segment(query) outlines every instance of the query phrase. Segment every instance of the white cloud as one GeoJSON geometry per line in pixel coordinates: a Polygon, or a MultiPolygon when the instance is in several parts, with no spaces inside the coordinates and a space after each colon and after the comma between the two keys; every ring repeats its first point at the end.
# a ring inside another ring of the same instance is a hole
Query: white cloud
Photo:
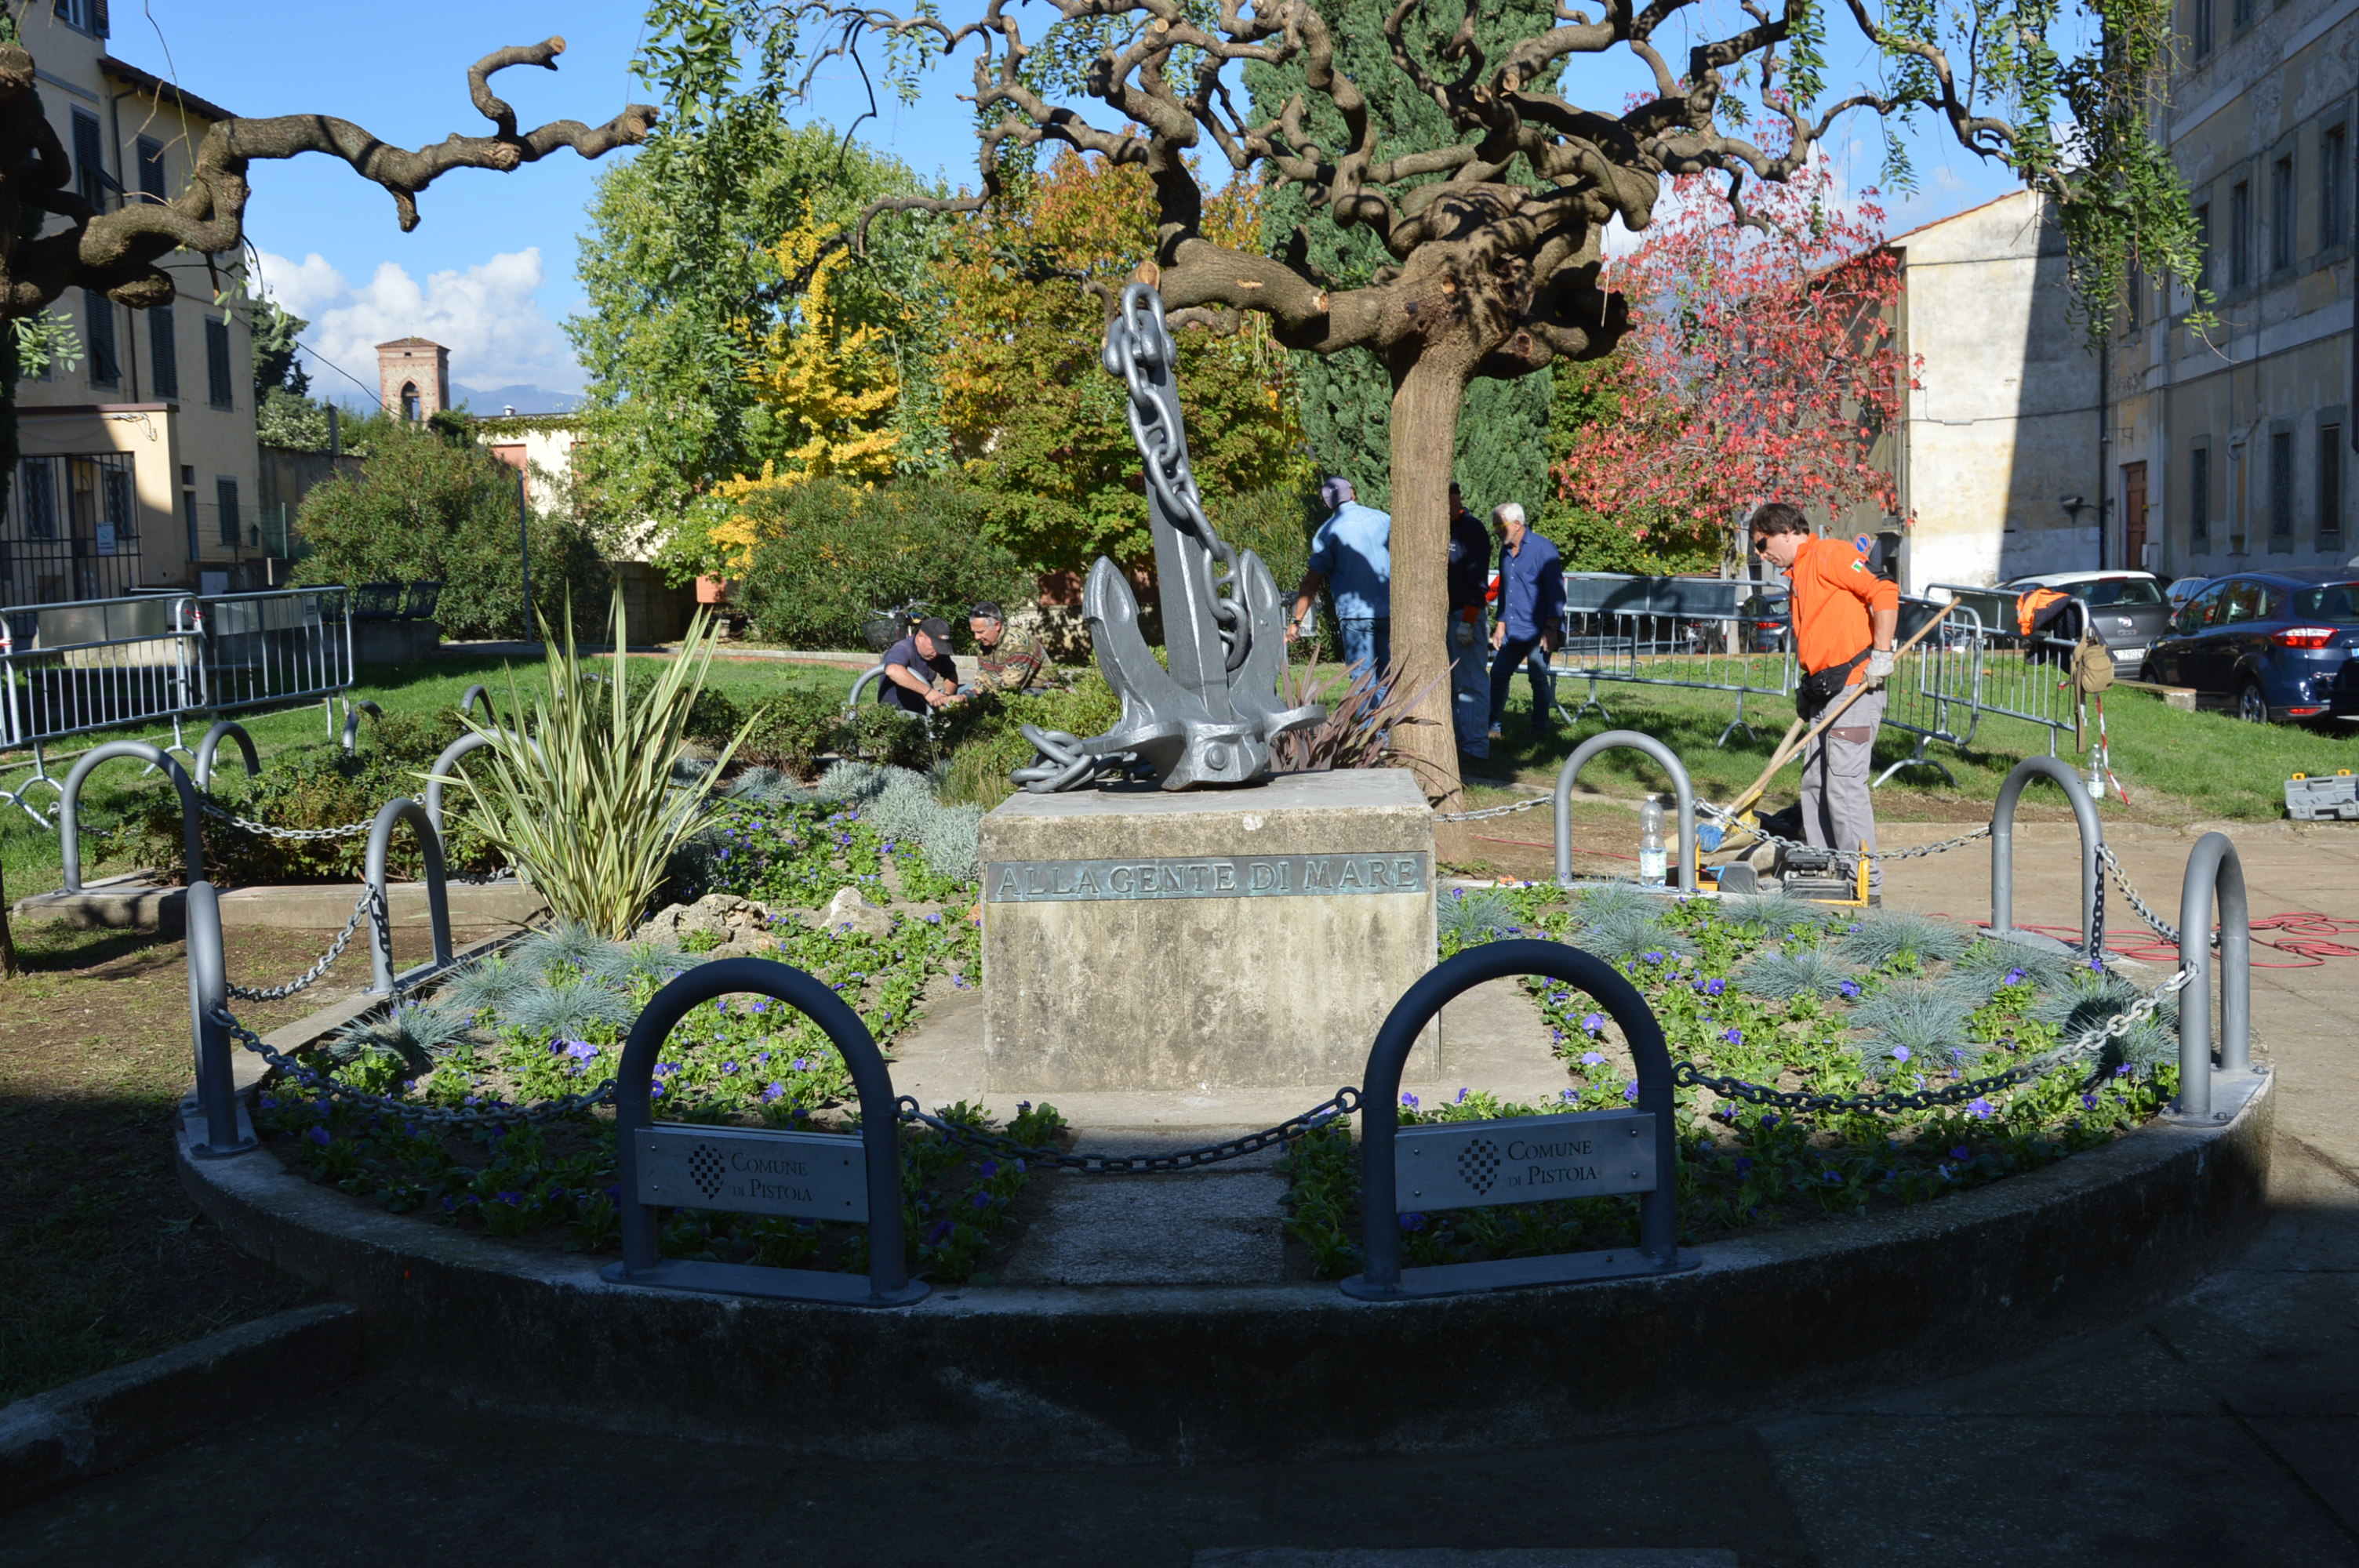
{"type": "MultiPolygon", "coordinates": [[[[578,392],[583,380],[560,326],[541,308],[536,295],[545,277],[541,252],[536,247],[499,254],[463,270],[435,271],[421,284],[397,263],[383,262],[366,282],[356,287],[316,252],[299,263],[264,252],[259,257],[262,290],[311,324],[303,338],[313,355],[375,389],[376,343],[408,336],[421,336],[450,348],[451,379],[479,388],[525,384],[561,392],[578,392]]],[[[334,369],[313,365],[314,386],[332,395],[353,388],[334,369]]]]}

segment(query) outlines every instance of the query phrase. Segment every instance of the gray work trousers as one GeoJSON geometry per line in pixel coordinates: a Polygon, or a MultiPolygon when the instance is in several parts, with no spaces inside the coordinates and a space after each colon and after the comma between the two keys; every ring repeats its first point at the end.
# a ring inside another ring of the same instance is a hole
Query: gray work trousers
{"type": "MultiPolygon", "coordinates": [[[[1870,786],[1873,745],[1886,708],[1886,693],[1879,688],[1857,698],[1842,715],[1837,724],[1819,736],[1804,752],[1800,803],[1804,839],[1811,846],[1838,851],[1838,866],[1848,876],[1854,863],[1841,858],[1843,852],[1877,849],[1870,786]]],[[[1880,861],[1869,860],[1869,892],[1880,892],[1880,861]]]]}

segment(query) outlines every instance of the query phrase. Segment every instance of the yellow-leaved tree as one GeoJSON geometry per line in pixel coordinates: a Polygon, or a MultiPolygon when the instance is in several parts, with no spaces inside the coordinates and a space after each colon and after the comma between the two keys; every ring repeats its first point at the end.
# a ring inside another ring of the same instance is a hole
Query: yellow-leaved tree
{"type": "Polygon", "coordinates": [[[792,310],[763,336],[746,378],[782,449],[781,456],[765,461],[760,475],[740,475],[718,483],[715,492],[730,505],[729,514],[712,527],[712,539],[734,570],[745,570],[765,535],[763,518],[776,511],[745,503],[762,492],[823,478],[869,483],[893,476],[900,441],[893,419],[902,388],[893,332],[884,324],[860,319],[842,304],[837,286],[853,257],[848,247],[831,245],[839,227],[807,218],[788,230],[772,252],[783,276],[808,279],[792,310]]]}

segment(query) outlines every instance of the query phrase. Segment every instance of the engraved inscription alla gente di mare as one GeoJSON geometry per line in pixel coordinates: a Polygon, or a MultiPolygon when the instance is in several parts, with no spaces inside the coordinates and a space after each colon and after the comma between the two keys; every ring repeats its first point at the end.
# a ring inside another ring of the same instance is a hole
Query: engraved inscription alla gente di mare
{"type": "Polygon", "coordinates": [[[1400,852],[1078,860],[998,861],[986,867],[986,897],[995,903],[1178,898],[1421,893],[1429,887],[1427,859],[1423,854],[1400,852]]]}

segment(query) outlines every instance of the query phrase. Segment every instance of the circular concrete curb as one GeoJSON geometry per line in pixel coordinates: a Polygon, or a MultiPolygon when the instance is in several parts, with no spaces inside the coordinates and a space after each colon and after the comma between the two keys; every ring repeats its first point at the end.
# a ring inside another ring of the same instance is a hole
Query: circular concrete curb
{"type": "Polygon", "coordinates": [[[445,1389],[513,1408],[560,1410],[627,1429],[680,1433],[842,1457],[1182,1460],[1491,1448],[1709,1418],[1808,1391],[1928,1379],[2022,1351],[2039,1337],[2093,1325],[2168,1296],[2212,1271],[2249,1237],[2260,1217],[2267,1171],[2273,1081],[2265,1077],[2232,1122],[2198,1128],[2153,1124],[2104,1149],[1873,1222],[1835,1222],[1700,1247],[1701,1269],[1675,1276],[1379,1305],[1351,1302],[1332,1285],[950,1289],[904,1310],[839,1308],[659,1291],[603,1282],[590,1260],[521,1249],[381,1210],[286,1171],[266,1151],[221,1162],[179,1158],[184,1186],[244,1249],[361,1307],[372,1350],[445,1389]]]}

